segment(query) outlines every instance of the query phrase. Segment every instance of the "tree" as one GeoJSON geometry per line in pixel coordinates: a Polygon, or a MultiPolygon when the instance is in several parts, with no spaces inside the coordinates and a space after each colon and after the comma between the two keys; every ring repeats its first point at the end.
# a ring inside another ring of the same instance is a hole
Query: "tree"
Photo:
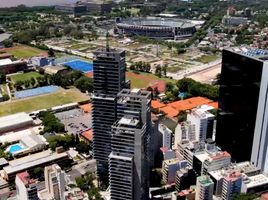
{"type": "Polygon", "coordinates": [[[30,79],[30,83],[32,86],[33,88],[35,86],[36,82],[35,78],[31,77],[30,79]]]}
{"type": "Polygon", "coordinates": [[[0,84],[2,84],[6,82],[6,74],[4,72],[0,71],[0,84]]]}
{"type": "Polygon", "coordinates": [[[87,92],[85,91],[92,92],[93,90],[93,83],[92,79],[84,76],[81,77],[77,80],[74,82],[74,86],[80,90],[82,92],[87,92]]]}
{"type": "Polygon", "coordinates": [[[14,85],[14,86],[16,89],[17,90],[21,90],[24,83],[22,82],[24,81],[19,81],[21,80],[17,81],[14,85]]]}
{"type": "Polygon", "coordinates": [[[168,68],[167,64],[165,64],[162,69],[164,77],[165,76],[166,78],[167,72],[167,66],[168,68]]]}
{"type": "Polygon", "coordinates": [[[48,56],[51,57],[55,57],[55,55],[54,50],[50,48],[48,52],[48,56]]]}
{"type": "Polygon", "coordinates": [[[162,69],[160,65],[157,65],[155,71],[155,75],[161,78],[162,76],[162,69]]]}
{"type": "Polygon", "coordinates": [[[3,101],[8,101],[10,99],[9,95],[5,94],[3,94],[3,101]]]}
{"type": "Polygon", "coordinates": [[[88,154],[90,150],[90,144],[89,146],[86,142],[83,141],[79,142],[76,146],[76,150],[80,153],[84,153],[88,154]]]}
{"type": "Polygon", "coordinates": [[[7,48],[14,46],[13,45],[13,41],[11,39],[7,39],[3,41],[4,46],[7,48]]]}
{"type": "Polygon", "coordinates": [[[253,200],[258,197],[256,196],[258,195],[253,194],[236,194],[235,196],[234,194],[233,200],[253,200]]]}
{"type": "Polygon", "coordinates": [[[31,172],[33,173],[31,173],[32,177],[40,180],[44,180],[44,172],[43,168],[39,167],[34,168],[31,172]]]}

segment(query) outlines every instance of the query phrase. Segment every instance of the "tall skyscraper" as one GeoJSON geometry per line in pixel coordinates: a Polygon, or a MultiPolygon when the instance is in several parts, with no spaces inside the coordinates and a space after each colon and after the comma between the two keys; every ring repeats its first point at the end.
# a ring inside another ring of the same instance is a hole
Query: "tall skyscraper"
{"type": "Polygon", "coordinates": [[[65,182],[65,174],[57,164],[53,164],[53,165],[45,167],[44,173],[46,190],[47,190],[48,194],[52,199],[59,200],[64,200],[65,182]]]}
{"type": "Polygon", "coordinates": [[[151,125],[151,114],[150,112],[151,96],[149,92],[136,89],[129,90],[124,89],[118,94],[117,107],[117,120],[112,127],[112,152],[109,157],[110,158],[109,167],[110,176],[109,178],[110,182],[111,200],[146,200],[149,196],[149,179],[150,145],[151,125]]]}
{"type": "Polygon", "coordinates": [[[220,83],[219,111],[217,120],[216,143],[224,150],[226,150],[231,153],[233,159],[237,161],[242,161],[251,160],[254,164],[267,172],[268,170],[267,153],[268,141],[268,108],[267,104],[268,98],[268,61],[268,56],[267,52],[260,50],[241,52],[236,52],[229,50],[223,50],[222,65],[222,69],[220,83]]]}
{"type": "Polygon", "coordinates": [[[110,49],[107,44],[107,49],[102,49],[96,52],[94,57],[93,64],[93,95],[92,99],[93,109],[92,115],[93,123],[92,121],[93,133],[93,149],[94,157],[97,162],[97,173],[101,181],[108,180],[108,158],[111,151],[111,127],[116,119],[116,97],[117,93],[121,91],[126,86],[125,75],[126,66],[125,61],[125,52],[112,49],[110,49]]]}
{"type": "Polygon", "coordinates": [[[31,179],[27,171],[19,173],[16,176],[15,182],[16,186],[16,198],[19,200],[37,200],[39,199],[38,196],[36,184],[37,183],[35,180],[31,179]]]}
{"type": "Polygon", "coordinates": [[[195,199],[202,200],[212,200],[213,198],[213,194],[214,184],[212,180],[207,176],[199,176],[198,178],[197,176],[196,187],[196,194],[195,199]]]}

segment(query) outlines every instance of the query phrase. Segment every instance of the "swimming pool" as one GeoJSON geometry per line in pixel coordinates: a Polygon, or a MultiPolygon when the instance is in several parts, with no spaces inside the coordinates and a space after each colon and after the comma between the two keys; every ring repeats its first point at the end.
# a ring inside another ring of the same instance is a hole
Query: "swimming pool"
{"type": "Polygon", "coordinates": [[[15,144],[8,147],[7,151],[12,154],[13,154],[25,148],[25,147],[18,143],[19,144],[15,144]]]}

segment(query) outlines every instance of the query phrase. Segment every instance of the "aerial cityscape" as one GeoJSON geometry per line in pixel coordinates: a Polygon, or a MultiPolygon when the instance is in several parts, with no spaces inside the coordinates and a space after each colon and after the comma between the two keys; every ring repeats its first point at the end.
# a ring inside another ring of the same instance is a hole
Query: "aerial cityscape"
{"type": "Polygon", "coordinates": [[[52,0],[28,0],[12,1],[0,0],[0,200],[268,200],[268,0],[52,0]]]}

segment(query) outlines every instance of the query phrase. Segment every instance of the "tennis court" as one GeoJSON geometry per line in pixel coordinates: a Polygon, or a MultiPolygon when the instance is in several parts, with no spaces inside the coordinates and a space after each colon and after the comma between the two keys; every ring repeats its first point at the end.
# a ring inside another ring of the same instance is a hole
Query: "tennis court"
{"type": "Polygon", "coordinates": [[[14,96],[18,99],[29,97],[45,94],[52,93],[58,90],[60,88],[57,86],[43,86],[45,87],[40,87],[32,89],[25,90],[21,91],[18,91],[14,93],[14,96]]]}
{"type": "Polygon", "coordinates": [[[75,70],[78,70],[84,72],[84,73],[89,72],[93,70],[93,65],[92,63],[81,60],[75,60],[71,61],[63,63],[63,65],[67,66],[75,70]]]}

